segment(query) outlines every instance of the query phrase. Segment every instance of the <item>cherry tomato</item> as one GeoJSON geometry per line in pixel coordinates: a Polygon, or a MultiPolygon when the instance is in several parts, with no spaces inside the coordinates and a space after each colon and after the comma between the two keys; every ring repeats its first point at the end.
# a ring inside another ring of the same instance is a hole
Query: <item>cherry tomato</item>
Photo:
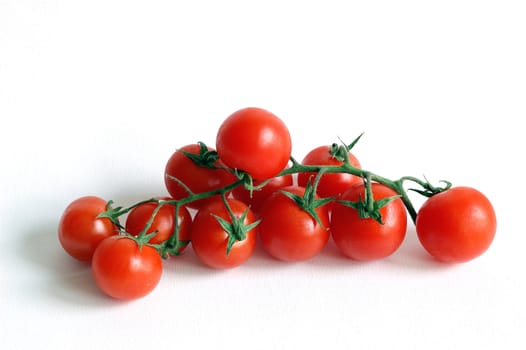
{"type": "MultiPolygon", "coordinates": [[[[252,191],[252,196],[249,190],[247,190],[242,186],[236,187],[232,192],[234,198],[240,200],[249,205],[252,210],[257,214],[266,198],[276,191],[284,187],[289,186],[293,184],[293,178],[291,174],[287,174],[289,175],[280,176],[272,178],[266,185],[259,190],[252,191]]],[[[253,184],[255,186],[259,185],[263,181],[255,180],[253,184]]]]}
{"type": "Polygon", "coordinates": [[[289,131],[283,121],[269,111],[259,108],[246,108],[235,112],[226,119],[219,128],[216,140],[217,153],[226,165],[232,168],[244,170],[255,179],[264,180],[275,176],[286,167],[290,158],[292,146],[289,131]]]}
{"type": "MultiPolygon", "coordinates": [[[[331,197],[342,193],[346,190],[354,185],[362,182],[362,178],[346,173],[327,173],[322,175],[317,188],[317,193],[322,197],[331,197]]],[[[321,146],[310,151],[302,161],[302,164],[309,165],[323,166],[325,165],[338,166],[343,164],[343,162],[338,160],[330,154],[331,146],[321,146]]],[[[310,178],[314,181],[316,173],[304,172],[298,174],[298,185],[305,187],[310,178]]],[[[362,168],[357,158],[349,151],[349,156],[350,164],[358,168],[362,168]]]]}
{"type": "MultiPolygon", "coordinates": [[[[322,206],[315,209],[322,225],[321,225],[307,212],[300,207],[295,201],[279,191],[273,193],[263,204],[260,213],[261,222],[258,226],[259,233],[264,250],[268,252],[272,257],[284,261],[301,261],[309,259],[320,253],[325,246],[329,238],[329,216],[326,206],[322,206]]],[[[300,196],[304,196],[305,188],[298,186],[288,186],[281,189],[284,191],[300,196]]]]}
{"type": "MultiPolygon", "coordinates": [[[[395,252],[403,242],[407,227],[407,214],[402,201],[398,197],[379,210],[383,223],[381,224],[372,218],[360,218],[358,210],[337,202],[334,203],[331,216],[331,233],[334,241],[339,250],[346,256],[353,259],[365,261],[384,258],[395,252]]],[[[364,184],[356,184],[341,195],[340,200],[356,202],[364,198],[364,184]]],[[[378,200],[398,195],[395,191],[379,183],[372,183],[373,199],[378,200]]]]}
{"type": "Polygon", "coordinates": [[[454,187],[435,195],[426,200],[418,212],[416,222],[416,229],[419,240],[428,253],[440,261],[456,263],[469,261],[483,254],[490,246],[495,236],[497,224],[495,210],[487,197],[476,189],[468,187],[454,187]]]}
{"type": "MultiPolygon", "coordinates": [[[[231,223],[232,223],[230,215],[221,199],[216,199],[202,207],[197,213],[194,219],[191,232],[192,242],[192,248],[200,260],[206,265],[213,268],[220,269],[232,268],[243,264],[252,254],[255,248],[256,240],[256,229],[254,228],[248,231],[244,239],[237,241],[233,244],[229,253],[227,255],[227,247],[229,240],[229,236],[215,216],[217,216],[231,223]]],[[[242,202],[234,199],[228,199],[228,203],[235,217],[240,218],[246,210],[248,211],[243,223],[247,225],[254,223],[256,221],[255,216],[248,206],[242,202]]]]}
{"type": "Polygon", "coordinates": [[[75,259],[86,262],[91,261],[93,253],[100,242],[104,239],[118,233],[118,228],[113,224],[109,218],[97,218],[98,215],[106,211],[107,203],[104,199],[94,196],[86,196],[77,199],[67,206],[60,219],[58,227],[58,235],[60,243],[66,252],[75,259]]]}
{"type": "MultiPolygon", "coordinates": [[[[183,186],[169,176],[177,178],[182,182],[194,193],[206,192],[223,187],[237,180],[232,174],[223,169],[213,169],[199,166],[195,163],[183,153],[180,151],[185,151],[189,153],[196,154],[200,153],[200,144],[192,144],[185,146],[173,153],[166,164],[165,173],[165,183],[167,189],[173,199],[181,199],[187,197],[189,194],[183,186]]],[[[195,209],[210,201],[214,197],[210,197],[189,203],[188,207],[195,209]]],[[[220,160],[213,164],[216,166],[225,166],[220,160]]],[[[214,149],[208,147],[209,152],[214,149]]]]}
{"type": "MultiPolygon", "coordinates": [[[[174,231],[175,217],[175,205],[164,204],[157,213],[147,233],[151,233],[157,230],[157,234],[150,239],[149,243],[156,244],[161,243],[169,239],[174,231]]],[[[125,226],[126,232],[136,236],[143,230],[150,219],[157,205],[155,202],[147,202],[139,205],[131,210],[128,214],[125,226]]],[[[188,209],[184,206],[180,206],[178,213],[179,237],[180,241],[190,241],[190,227],[192,219],[188,209]]],[[[185,249],[186,245],[179,247],[179,254],[185,249]]]]}
{"type": "Polygon", "coordinates": [[[131,300],[140,298],[150,293],[158,284],[161,278],[162,272],[162,260],[159,254],[154,248],[145,245],[139,248],[138,244],[133,240],[128,237],[122,236],[113,236],[102,241],[95,251],[92,262],[92,271],[96,283],[103,292],[112,297],[123,300],[131,300]]]}

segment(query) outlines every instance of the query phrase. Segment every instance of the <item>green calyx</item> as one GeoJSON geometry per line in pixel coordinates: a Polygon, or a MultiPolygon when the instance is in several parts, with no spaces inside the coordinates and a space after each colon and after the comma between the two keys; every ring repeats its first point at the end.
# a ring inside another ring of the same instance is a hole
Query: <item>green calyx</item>
{"type": "Polygon", "coordinates": [[[340,200],[336,202],[349,207],[357,210],[360,218],[365,219],[370,218],[376,221],[382,225],[384,224],[382,218],[380,211],[383,208],[393,201],[403,196],[400,195],[396,195],[378,200],[375,200],[373,194],[371,177],[372,179],[372,173],[366,172],[363,178],[365,191],[364,192],[364,196],[363,200],[360,196],[358,201],[352,201],[340,200]]]}
{"type": "Polygon", "coordinates": [[[439,182],[444,183],[444,186],[434,186],[429,183],[424,176],[425,181],[421,181],[421,180],[410,177],[404,177],[403,180],[410,180],[419,184],[423,189],[417,189],[413,188],[407,189],[417,193],[428,198],[434,195],[447,190],[452,187],[452,183],[448,181],[444,180],[440,180],[439,182]]]}
{"type": "Polygon", "coordinates": [[[151,246],[155,248],[159,251],[161,246],[148,243],[154,236],[158,234],[158,230],[152,231],[154,232],[147,233],[150,229],[152,225],[155,218],[162,207],[165,203],[165,201],[153,199],[157,202],[157,205],[153,211],[150,217],[146,223],[145,226],[137,236],[130,235],[130,234],[125,232],[125,235],[134,240],[138,244],[139,248],[145,245],[151,246]]]}
{"type": "Polygon", "coordinates": [[[306,212],[322,227],[324,226],[316,210],[318,208],[326,204],[335,199],[336,197],[316,198],[316,190],[321,177],[325,171],[322,168],[318,173],[313,183],[309,180],[307,183],[303,196],[300,196],[296,194],[282,190],[278,191],[295,202],[300,208],[306,212]]]}
{"type": "Polygon", "coordinates": [[[245,221],[250,209],[248,208],[244,211],[240,217],[236,217],[226,199],[225,195],[222,196],[224,205],[229,213],[230,221],[223,218],[215,214],[212,214],[221,226],[223,230],[227,233],[228,237],[227,247],[226,251],[226,255],[228,256],[234,244],[238,241],[242,241],[246,239],[247,233],[254,229],[262,220],[258,220],[252,223],[246,224],[245,221]]]}
{"type": "Polygon", "coordinates": [[[332,157],[341,162],[345,163],[349,163],[349,153],[351,150],[357,143],[363,135],[365,133],[361,133],[351,144],[348,145],[343,142],[343,140],[341,144],[333,143],[330,148],[329,152],[332,157]]]}
{"type": "Polygon", "coordinates": [[[123,213],[122,207],[118,207],[112,208],[113,200],[109,200],[107,204],[106,205],[106,211],[104,211],[98,215],[97,214],[97,219],[106,218],[111,220],[111,222],[119,228],[122,229],[123,227],[119,221],[119,215],[120,217],[123,213]]]}
{"type": "Polygon", "coordinates": [[[173,241],[175,242],[166,241],[163,245],[163,243],[156,245],[155,245],[160,253],[161,253],[161,257],[165,259],[169,256],[180,256],[181,254],[181,250],[185,247],[190,243],[190,240],[181,240],[178,238],[178,234],[175,234],[171,236],[177,238],[173,241]]]}
{"type": "Polygon", "coordinates": [[[180,206],[182,205],[177,202],[174,206],[174,230],[169,239],[160,245],[159,249],[163,258],[167,258],[170,255],[177,256],[181,255],[181,250],[189,244],[191,240],[181,240],[179,236],[180,232],[179,214],[180,206]]]}
{"type": "Polygon", "coordinates": [[[384,207],[393,201],[401,197],[400,195],[396,195],[378,200],[370,200],[366,195],[364,200],[354,201],[348,201],[340,200],[336,202],[357,210],[360,218],[365,219],[369,218],[373,219],[379,223],[383,225],[382,217],[380,211],[384,207]]]}
{"type": "Polygon", "coordinates": [[[219,154],[215,151],[210,151],[206,145],[206,144],[202,142],[198,142],[199,148],[199,154],[192,153],[182,150],[178,150],[191,160],[198,166],[213,169],[219,168],[214,164],[219,160],[219,154]]]}

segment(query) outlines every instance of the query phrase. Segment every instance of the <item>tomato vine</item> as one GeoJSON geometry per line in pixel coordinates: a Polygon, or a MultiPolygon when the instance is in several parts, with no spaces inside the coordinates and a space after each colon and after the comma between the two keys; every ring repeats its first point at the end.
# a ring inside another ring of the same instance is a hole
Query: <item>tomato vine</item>
{"type": "Polygon", "coordinates": [[[309,259],[321,251],[331,235],[342,254],[354,260],[373,260],[389,256],[401,245],[406,233],[408,214],[414,224],[419,240],[427,252],[438,260],[446,262],[465,262],[482,254],[490,246],[496,231],[496,215],[490,202],[483,194],[470,187],[453,187],[450,181],[441,180],[437,185],[413,176],[404,176],[393,180],[363,168],[351,151],[364,134],[360,135],[349,144],[343,142],[315,148],[300,162],[292,156],[290,135],[284,123],[270,112],[256,108],[247,108],[238,111],[224,121],[219,129],[215,149],[202,142],[184,146],[173,153],[165,168],[164,181],[170,197],[144,199],[128,207],[114,206],[114,202],[91,196],[77,199],[66,208],[59,224],[59,239],[66,252],[76,259],[88,262],[96,258],[95,279],[107,294],[123,299],[140,297],[155,287],[162,268],[157,259],[180,255],[190,242],[195,253],[204,264],[214,268],[232,268],[246,262],[255,248],[257,231],[264,249],[274,258],[285,261],[299,261],[309,259]],[[148,287],[143,290],[136,290],[133,278],[114,276],[112,255],[122,251],[119,262],[121,276],[133,276],[144,281],[148,287]],[[428,198],[418,211],[409,196],[411,192],[428,198]],[[136,261],[142,261],[151,275],[140,269],[136,261]],[[256,193],[265,195],[250,203],[256,193]],[[193,219],[187,208],[197,210],[193,219]],[[127,215],[125,226],[119,221],[127,215]],[[297,185],[293,184],[293,175],[297,176],[297,185]]]}
{"type": "MultiPolygon", "coordinates": [[[[314,182],[310,186],[312,194],[316,192],[316,187],[322,174],[339,173],[347,173],[362,178],[366,188],[362,211],[365,217],[371,217],[381,223],[380,208],[388,202],[382,200],[379,207],[372,194],[370,185],[374,182],[380,183],[394,190],[402,200],[413,222],[416,223],[417,212],[413,205],[404,184],[409,181],[419,185],[421,189],[408,189],[424,196],[429,197],[449,189],[452,183],[443,180],[445,186],[434,186],[425,179],[424,180],[411,176],[404,176],[396,180],[392,180],[369,171],[354,167],[349,161],[348,152],[362,136],[361,134],[350,146],[343,144],[339,146],[334,143],[331,147],[332,151],[344,162],[340,165],[304,165],[298,162],[294,157],[290,156],[291,166],[281,171],[276,177],[304,173],[314,173],[318,174],[314,182]]],[[[248,173],[241,170],[228,168],[221,166],[216,166],[212,164],[219,159],[216,151],[209,151],[205,143],[198,141],[201,151],[201,156],[184,152],[185,156],[191,159],[196,165],[213,169],[223,169],[231,172],[238,180],[223,187],[200,193],[194,193],[183,183],[178,179],[168,174],[164,175],[170,180],[176,181],[187,190],[188,195],[180,199],[160,199],[152,198],[138,202],[126,208],[119,207],[113,208],[109,205],[108,210],[100,214],[99,217],[107,217],[122,229],[118,218],[140,205],[146,203],[157,203],[157,207],[141,234],[131,237],[141,245],[148,244],[148,240],[156,233],[146,234],[161,206],[166,205],[174,205],[177,209],[181,206],[217,195],[224,197],[231,191],[240,186],[244,186],[248,191],[257,191],[262,189],[271,179],[266,180],[255,186],[253,178],[248,173]]],[[[173,255],[179,255],[178,250],[182,244],[178,236],[179,226],[176,221],[173,233],[167,241],[161,244],[151,245],[157,249],[164,258],[173,255]]],[[[314,205],[298,198],[291,196],[307,212],[317,219],[313,209],[318,206],[326,204],[331,201],[337,201],[334,197],[318,199],[314,205]]],[[[239,222],[238,218],[233,218],[235,222],[239,222]]],[[[238,239],[243,235],[237,235],[238,239]]]]}

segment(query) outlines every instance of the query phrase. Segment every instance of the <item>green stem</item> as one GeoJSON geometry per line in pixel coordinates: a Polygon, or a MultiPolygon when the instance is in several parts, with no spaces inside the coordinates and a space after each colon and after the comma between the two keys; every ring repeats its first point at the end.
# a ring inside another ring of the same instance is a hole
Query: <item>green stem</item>
{"type": "Polygon", "coordinates": [[[180,233],[179,216],[180,204],[175,202],[174,217],[174,231],[171,235],[169,239],[162,245],[160,250],[162,258],[166,258],[169,254],[178,255],[180,246],[179,231],[180,233]]]}
{"type": "Polygon", "coordinates": [[[416,219],[417,213],[406,191],[403,186],[403,182],[406,180],[412,181],[425,188],[429,185],[427,182],[411,177],[404,177],[398,180],[393,181],[384,177],[368,171],[353,166],[349,163],[344,163],[338,166],[327,166],[305,165],[301,164],[294,160],[291,167],[284,170],[277,175],[278,176],[303,172],[318,172],[323,170],[326,173],[336,173],[340,172],[347,173],[360,177],[369,179],[369,182],[372,181],[380,183],[392,189],[401,196],[401,199],[407,210],[413,222],[416,223],[416,219]]]}
{"type": "MultiPolygon", "coordinates": [[[[428,197],[450,188],[451,183],[443,181],[446,185],[445,187],[436,187],[431,185],[427,180],[423,180],[410,176],[406,176],[394,181],[366,170],[355,167],[347,161],[340,165],[335,166],[329,165],[320,166],[314,165],[303,165],[292,157],[290,158],[292,165],[280,172],[277,176],[281,176],[306,172],[314,172],[318,173],[315,182],[317,184],[324,173],[348,173],[363,178],[365,183],[368,198],[372,199],[372,192],[371,185],[373,181],[384,185],[392,189],[399,195],[413,222],[416,223],[417,212],[414,207],[404,187],[404,181],[411,181],[424,189],[420,190],[410,189],[428,197]]],[[[235,170],[229,169],[230,172],[235,172],[238,180],[224,187],[201,193],[194,193],[187,188],[188,196],[178,199],[161,200],[152,198],[138,202],[127,208],[116,208],[101,215],[116,218],[127,213],[141,204],[154,202],[158,204],[146,225],[137,238],[145,238],[146,233],[151,226],[156,215],[162,206],[166,204],[171,204],[175,206],[175,222],[176,226],[172,235],[165,243],[158,246],[157,248],[163,257],[173,253],[178,249],[179,243],[178,211],[181,206],[203,199],[217,195],[221,195],[224,201],[226,201],[226,194],[239,186],[243,186],[247,181],[244,177],[249,176],[235,170]]],[[[262,187],[271,180],[267,180],[257,186],[252,185],[253,189],[262,187]]],[[[372,206],[374,201],[370,200],[368,205],[372,206]]],[[[230,209],[227,204],[227,209],[230,209]]]]}
{"type": "Polygon", "coordinates": [[[141,201],[140,201],[130,206],[131,207],[124,208],[120,210],[116,213],[116,215],[121,216],[128,213],[136,207],[137,207],[143,204],[150,203],[159,203],[160,200],[155,198],[151,198],[141,201]]]}
{"type": "Polygon", "coordinates": [[[371,213],[374,211],[374,198],[372,188],[372,183],[371,179],[372,175],[370,172],[365,172],[364,175],[364,181],[366,197],[366,204],[368,212],[371,213]]]}
{"type": "Polygon", "coordinates": [[[157,205],[155,209],[153,211],[148,221],[147,221],[145,226],[141,231],[137,237],[137,238],[140,242],[146,235],[157,215],[160,210],[164,204],[163,202],[159,201],[157,201],[157,205]]]}
{"type": "Polygon", "coordinates": [[[400,196],[401,194],[401,199],[405,206],[412,220],[413,224],[416,224],[417,211],[416,210],[403,186],[403,180],[400,179],[400,180],[393,182],[393,186],[391,188],[396,191],[400,196]]]}
{"type": "Polygon", "coordinates": [[[174,200],[176,199],[166,200],[165,202],[170,204],[177,205],[175,204],[183,205],[203,199],[217,195],[222,195],[227,193],[231,191],[237,187],[243,184],[243,180],[238,180],[234,182],[221,188],[205,192],[197,193],[188,196],[180,199],[174,200]]]}

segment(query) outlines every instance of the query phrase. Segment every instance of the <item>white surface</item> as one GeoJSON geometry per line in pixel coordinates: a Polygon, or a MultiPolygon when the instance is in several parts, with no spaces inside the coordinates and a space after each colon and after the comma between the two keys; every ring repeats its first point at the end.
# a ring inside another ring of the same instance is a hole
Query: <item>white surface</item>
{"type": "Polygon", "coordinates": [[[0,0],[0,150],[2,159],[0,261],[0,326],[2,349],[54,348],[248,348],[271,349],[308,348],[401,349],[524,348],[525,307],[524,230],[524,126],[519,124],[526,115],[526,13],[523,1],[361,1],[357,2],[203,1],[126,1],[0,0]],[[300,160],[310,148],[342,138],[349,141],[364,130],[366,134],[354,151],[366,168],[389,177],[424,174],[431,180],[449,179],[455,184],[479,188],[493,201],[498,217],[498,233],[488,253],[469,263],[450,266],[434,262],[419,247],[412,224],[402,248],[390,258],[372,263],[357,263],[342,258],[331,243],[319,257],[305,263],[280,264],[259,251],[245,266],[221,273],[200,266],[192,252],[175,261],[167,261],[161,283],[152,294],[134,303],[118,303],[102,295],[92,282],[89,268],[72,260],[60,249],[56,234],[57,221],[67,203],[84,194],[96,194],[124,205],[155,195],[166,194],[161,176],[167,159],[176,147],[201,140],[213,145],[216,130],[224,118],[242,106],[265,107],[280,116],[289,126],[294,142],[293,154],[300,160]]]}

